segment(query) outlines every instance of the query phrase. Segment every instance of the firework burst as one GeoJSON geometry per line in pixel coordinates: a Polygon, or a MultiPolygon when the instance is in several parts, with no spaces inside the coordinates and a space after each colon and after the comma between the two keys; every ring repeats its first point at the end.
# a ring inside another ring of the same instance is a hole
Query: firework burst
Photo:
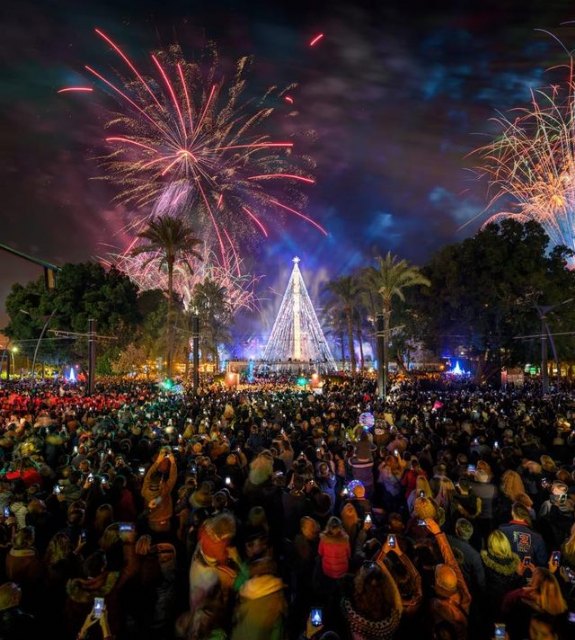
{"type": "MultiPolygon", "coordinates": [[[[203,255],[203,260],[196,263],[197,269],[191,275],[188,269],[176,264],[174,269],[173,280],[174,291],[181,299],[185,309],[189,309],[195,286],[203,282],[207,279],[213,280],[218,286],[225,288],[228,302],[233,313],[242,309],[247,310],[254,310],[258,308],[258,300],[255,291],[259,278],[243,273],[241,262],[232,269],[220,265],[217,257],[205,245],[201,251],[203,255]],[[242,275],[237,275],[238,268],[242,275]]],[[[150,261],[150,254],[133,255],[129,251],[125,253],[113,256],[105,261],[127,275],[143,290],[157,289],[168,291],[168,277],[166,269],[158,271],[159,255],[157,260],[150,261]]],[[[228,263],[234,258],[230,254],[228,263]]]]}
{"type": "MultiPolygon", "coordinates": [[[[128,77],[109,78],[90,66],[85,69],[120,102],[123,110],[108,122],[106,141],[112,150],[103,161],[107,178],[120,186],[119,200],[142,211],[133,221],[137,229],[148,217],[164,214],[189,216],[209,249],[216,248],[224,269],[234,268],[239,276],[239,244],[245,235],[268,235],[267,222],[281,214],[299,218],[326,235],[325,229],[301,210],[305,203],[301,188],[313,182],[311,158],[295,157],[292,140],[276,140],[270,134],[266,123],[276,107],[284,104],[285,93],[294,87],[279,90],[272,88],[260,99],[243,100],[249,59],[243,57],[237,62],[234,76],[227,83],[222,74],[215,49],[209,46],[199,63],[185,60],[178,45],[151,55],[152,74],[145,76],[117,44],[98,28],[95,32],[110,46],[126,68],[128,77]]],[[[71,86],[70,90],[86,90],[71,86]]]]}
{"type": "Polygon", "coordinates": [[[488,179],[490,197],[488,209],[500,201],[511,200],[515,209],[511,211],[502,211],[490,217],[486,224],[506,218],[514,218],[522,222],[533,220],[541,224],[548,235],[553,246],[563,245],[575,251],[575,99],[574,60],[570,58],[568,66],[568,75],[565,83],[534,91],[528,108],[514,110],[515,118],[500,117],[494,119],[502,131],[501,135],[491,143],[476,150],[482,161],[477,174],[488,179]]]}

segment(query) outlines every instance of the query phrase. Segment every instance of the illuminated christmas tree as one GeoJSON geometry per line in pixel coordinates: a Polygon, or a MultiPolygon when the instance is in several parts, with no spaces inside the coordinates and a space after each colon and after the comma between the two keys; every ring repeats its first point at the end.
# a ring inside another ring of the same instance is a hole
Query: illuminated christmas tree
{"type": "Polygon", "coordinates": [[[335,370],[336,366],[305,285],[298,265],[301,260],[295,256],[293,260],[294,265],[281,305],[263,354],[263,360],[271,365],[292,362],[313,363],[319,370],[335,370]]]}

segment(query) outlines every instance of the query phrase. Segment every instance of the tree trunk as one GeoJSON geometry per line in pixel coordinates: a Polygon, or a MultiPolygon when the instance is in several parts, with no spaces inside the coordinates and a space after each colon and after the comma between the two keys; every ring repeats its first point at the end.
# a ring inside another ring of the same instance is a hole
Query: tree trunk
{"type": "Polygon", "coordinates": [[[342,368],[344,371],[345,367],[345,360],[346,362],[345,355],[345,342],[344,335],[343,331],[340,331],[340,336],[341,354],[342,368]]]}
{"type": "Polygon", "coordinates": [[[389,301],[384,301],[383,307],[384,323],[384,359],[383,366],[384,382],[384,399],[387,394],[388,379],[389,373],[389,350],[390,324],[391,310],[389,301]]]}
{"type": "Polygon", "coordinates": [[[356,362],[354,344],[352,315],[349,309],[346,313],[347,328],[348,338],[348,347],[350,355],[351,370],[352,374],[356,374],[356,362]]]}
{"type": "Polygon", "coordinates": [[[363,339],[361,321],[361,317],[359,314],[358,318],[357,329],[357,333],[359,345],[360,355],[360,371],[363,371],[365,363],[364,360],[363,343],[363,339]]]}
{"type": "Polygon", "coordinates": [[[166,343],[167,357],[167,378],[172,379],[172,343],[173,345],[172,337],[173,329],[172,324],[172,306],[173,284],[173,260],[168,260],[168,295],[167,318],[166,343]]]}

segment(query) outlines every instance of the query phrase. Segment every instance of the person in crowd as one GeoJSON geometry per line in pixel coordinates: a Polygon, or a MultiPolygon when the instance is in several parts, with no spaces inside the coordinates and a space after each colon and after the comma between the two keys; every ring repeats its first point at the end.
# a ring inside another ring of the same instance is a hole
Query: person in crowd
{"type": "Polygon", "coordinates": [[[518,555],[522,562],[525,557],[529,557],[534,565],[542,567],[547,565],[548,556],[544,540],[541,535],[534,531],[532,525],[528,510],[522,504],[515,502],[511,508],[511,514],[512,518],[510,522],[498,528],[505,534],[511,545],[512,551],[518,555]]]}
{"type": "Polygon", "coordinates": [[[471,546],[470,541],[473,535],[473,526],[470,521],[464,518],[460,518],[455,522],[454,535],[448,535],[448,540],[451,547],[460,552],[462,557],[461,568],[467,585],[475,598],[479,598],[483,592],[486,586],[485,570],[480,554],[475,548],[471,546]]]}
{"type": "Polygon", "coordinates": [[[511,545],[505,534],[499,530],[495,530],[488,536],[486,549],[480,552],[481,558],[484,565],[487,589],[486,596],[485,612],[490,621],[495,621],[497,614],[500,610],[503,599],[506,593],[521,586],[523,582],[522,576],[528,566],[520,561],[519,556],[512,551],[511,545]]]}
{"type": "Polygon", "coordinates": [[[474,476],[474,480],[471,484],[470,491],[473,495],[480,499],[481,503],[481,509],[474,523],[484,543],[494,527],[495,505],[495,501],[498,495],[497,487],[491,482],[490,474],[486,469],[478,468],[474,476]]]}
{"type": "Polygon", "coordinates": [[[277,564],[270,558],[261,558],[249,563],[249,578],[239,589],[239,597],[233,615],[233,626],[231,636],[231,640],[251,639],[256,640],[281,640],[283,637],[287,612],[287,603],[284,593],[284,585],[281,579],[277,574],[277,564]]]}
{"type": "Polygon", "coordinates": [[[173,453],[168,449],[161,449],[155,461],[149,468],[143,480],[142,494],[147,506],[147,521],[150,531],[157,533],[164,533],[169,532],[173,513],[172,491],[175,485],[177,477],[177,467],[173,453]]]}
{"type": "Polygon", "coordinates": [[[39,630],[36,618],[32,615],[21,608],[21,597],[22,595],[20,587],[14,582],[9,582],[0,585],[0,637],[3,640],[26,640],[37,637],[39,630]]]}
{"type": "Polygon", "coordinates": [[[35,546],[34,527],[26,526],[15,533],[12,546],[6,558],[6,576],[8,580],[16,583],[22,588],[22,605],[26,610],[35,612],[39,604],[39,599],[41,592],[41,586],[44,568],[35,546]]]}
{"type": "Polygon", "coordinates": [[[345,620],[350,630],[353,640],[382,640],[391,639],[400,622],[403,608],[401,595],[393,578],[386,567],[383,554],[379,554],[374,561],[365,561],[354,578],[352,592],[343,598],[342,605],[345,620]]]}
{"type": "Polygon", "coordinates": [[[502,604],[502,612],[508,626],[511,637],[525,637],[528,631],[528,621],[532,613],[542,613],[558,621],[567,612],[567,604],[562,594],[561,589],[554,575],[547,568],[535,567],[529,585],[507,593],[502,604]]]}

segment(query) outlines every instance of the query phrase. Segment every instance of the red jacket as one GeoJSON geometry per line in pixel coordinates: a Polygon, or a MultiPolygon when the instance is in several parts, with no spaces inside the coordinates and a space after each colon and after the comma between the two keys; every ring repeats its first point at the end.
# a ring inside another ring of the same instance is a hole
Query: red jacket
{"type": "Polygon", "coordinates": [[[337,537],[332,537],[321,533],[318,551],[322,561],[322,569],[325,576],[334,579],[342,578],[348,571],[351,552],[349,541],[347,534],[337,537]]]}

